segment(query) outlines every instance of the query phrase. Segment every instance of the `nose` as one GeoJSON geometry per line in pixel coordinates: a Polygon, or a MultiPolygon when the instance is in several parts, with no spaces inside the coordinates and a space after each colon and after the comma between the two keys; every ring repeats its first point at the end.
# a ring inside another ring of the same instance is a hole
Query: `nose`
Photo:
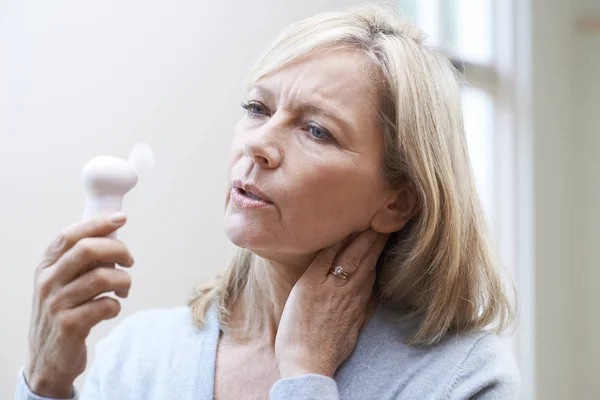
{"type": "Polygon", "coordinates": [[[263,129],[246,138],[243,149],[246,156],[252,160],[256,164],[263,168],[271,169],[276,168],[281,164],[282,156],[282,152],[275,139],[273,129],[263,125],[263,129]]]}

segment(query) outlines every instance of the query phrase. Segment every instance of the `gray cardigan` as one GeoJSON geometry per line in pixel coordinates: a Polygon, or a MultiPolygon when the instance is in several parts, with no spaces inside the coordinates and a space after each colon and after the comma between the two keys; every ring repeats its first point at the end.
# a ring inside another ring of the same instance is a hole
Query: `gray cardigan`
{"type": "MultiPolygon", "coordinates": [[[[477,399],[516,399],[519,379],[516,366],[510,354],[495,335],[483,332],[449,336],[434,346],[419,348],[406,345],[405,340],[415,328],[415,322],[395,322],[387,311],[379,308],[361,333],[353,353],[338,370],[334,379],[315,374],[280,380],[270,390],[270,400],[372,400],[477,399]]],[[[189,307],[138,312],[127,318],[110,334],[97,345],[96,354],[81,394],[74,397],[86,400],[157,400],[167,399],[190,400],[213,400],[214,372],[218,339],[220,330],[214,309],[210,310],[205,328],[199,329],[192,324],[189,307]]],[[[43,399],[29,392],[21,370],[15,400],[43,399]]]]}

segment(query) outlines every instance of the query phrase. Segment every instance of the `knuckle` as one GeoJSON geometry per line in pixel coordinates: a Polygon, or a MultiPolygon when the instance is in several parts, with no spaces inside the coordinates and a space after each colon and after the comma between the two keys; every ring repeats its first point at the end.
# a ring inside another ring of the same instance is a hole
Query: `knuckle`
{"type": "Polygon", "coordinates": [[[37,290],[38,294],[42,299],[48,297],[52,291],[53,285],[52,274],[48,273],[42,273],[38,275],[37,284],[37,290]]]}
{"type": "Polygon", "coordinates": [[[62,314],[57,317],[57,321],[60,327],[61,331],[65,334],[69,336],[73,336],[77,334],[79,330],[79,323],[77,319],[72,316],[66,314],[62,314]]]}
{"type": "Polygon", "coordinates": [[[53,296],[49,298],[48,298],[45,304],[46,304],[46,310],[47,314],[51,317],[57,316],[59,313],[61,308],[60,306],[60,302],[57,296],[53,296]]]}
{"type": "Polygon", "coordinates": [[[117,300],[106,298],[105,301],[102,301],[99,306],[101,315],[106,318],[111,318],[117,316],[121,310],[121,305],[117,300]]]}
{"type": "Polygon", "coordinates": [[[356,269],[360,266],[361,261],[360,258],[355,255],[350,255],[346,258],[345,262],[346,266],[356,269]]]}
{"type": "Polygon", "coordinates": [[[60,256],[61,255],[53,252],[51,251],[53,250],[48,249],[43,256],[42,260],[41,261],[36,268],[35,273],[38,274],[42,273],[45,269],[53,265],[57,261],[60,256]]]}
{"type": "Polygon", "coordinates": [[[329,265],[334,261],[335,257],[337,254],[336,250],[332,248],[324,248],[319,255],[319,259],[321,264],[324,265],[329,265]]]}
{"type": "Polygon", "coordinates": [[[89,221],[90,226],[93,231],[97,231],[103,228],[103,227],[106,223],[106,217],[102,216],[93,216],[89,221]]]}
{"type": "Polygon", "coordinates": [[[44,254],[43,259],[37,269],[41,270],[53,264],[64,253],[70,248],[72,239],[71,239],[67,229],[63,229],[50,244],[47,248],[44,254]]]}
{"type": "Polygon", "coordinates": [[[50,247],[51,251],[56,252],[62,253],[68,249],[71,243],[71,237],[67,229],[65,228],[60,231],[55,239],[52,243],[50,247]]]}
{"type": "Polygon", "coordinates": [[[96,251],[95,247],[90,239],[85,238],[78,241],[76,245],[76,249],[79,256],[86,260],[90,260],[96,257],[96,251]]]}
{"type": "Polygon", "coordinates": [[[106,268],[102,267],[98,267],[93,272],[93,286],[99,288],[105,288],[111,285],[112,279],[112,273],[113,269],[106,268]]]}

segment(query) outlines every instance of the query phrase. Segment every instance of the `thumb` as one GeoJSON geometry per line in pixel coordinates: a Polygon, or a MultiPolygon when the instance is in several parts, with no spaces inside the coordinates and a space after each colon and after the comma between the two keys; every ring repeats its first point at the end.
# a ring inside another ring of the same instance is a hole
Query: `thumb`
{"type": "Polygon", "coordinates": [[[326,279],[330,269],[332,266],[335,259],[344,246],[345,242],[339,242],[323,249],[318,252],[306,271],[303,276],[307,279],[313,279],[321,282],[326,279]]]}

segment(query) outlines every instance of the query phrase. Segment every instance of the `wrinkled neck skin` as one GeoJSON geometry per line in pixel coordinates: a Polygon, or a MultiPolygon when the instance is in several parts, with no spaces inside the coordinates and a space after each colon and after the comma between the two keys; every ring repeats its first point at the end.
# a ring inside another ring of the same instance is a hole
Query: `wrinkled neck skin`
{"type": "Polygon", "coordinates": [[[241,295],[233,306],[228,321],[231,337],[240,340],[244,339],[272,346],[274,345],[278,326],[287,300],[293,287],[307,269],[314,258],[314,254],[282,262],[270,260],[254,255],[248,275],[248,281],[241,295]],[[246,312],[251,309],[255,312],[246,312]]]}
{"type": "MultiPolygon", "coordinates": [[[[258,347],[273,348],[275,341],[280,320],[287,300],[293,287],[306,271],[315,257],[316,253],[283,262],[277,262],[254,255],[246,286],[237,300],[233,305],[228,320],[228,329],[225,335],[226,339],[236,342],[249,342],[258,347]]],[[[367,315],[363,323],[363,328],[377,308],[377,301],[374,292],[369,301],[367,309],[367,315]]]]}

